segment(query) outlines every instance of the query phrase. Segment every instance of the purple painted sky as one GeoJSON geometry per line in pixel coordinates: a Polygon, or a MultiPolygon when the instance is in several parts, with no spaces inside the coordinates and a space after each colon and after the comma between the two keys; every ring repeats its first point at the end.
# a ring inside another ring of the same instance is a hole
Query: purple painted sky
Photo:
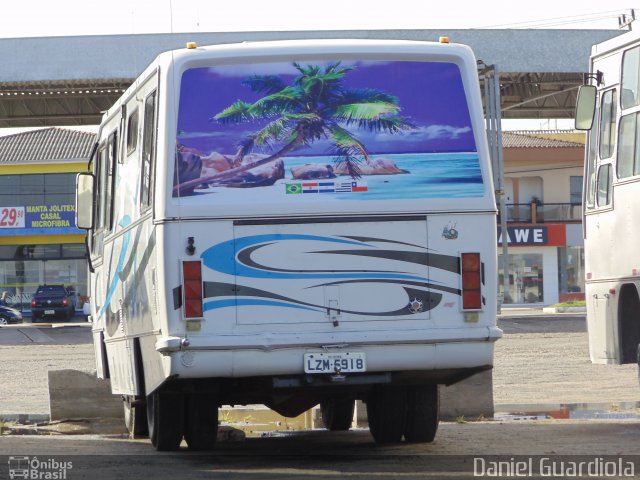
{"type": "MultiPolygon", "coordinates": [[[[396,97],[401,108],[400,114],[410,120],[416,129],[399,134],[373,133],[351,126],[347,128],[360,140],[371,154],[418,153],[460,151],[471,152],[476,150],[468,110],[458,67],[451,63],[419,62],[363,62],[343,61],[342,65],[356,67],[343,77],[342,86],[346,89],[365,88],[378,90],[396,97]]],[[[267,121],[259,121],[230,125],[224,125],[211,118],[238,100],[251,103],[262,97],[241,84],[243,80],[252,75],[279,75],[287,85],[291,84],[296,72],[289,62],[191,69],[183,73],[178,121],[178,141],[185,146],[196,148],[205,154],[215,151],[226,154],[235,154],[237,142],[245,136],[262,128],[267,121]]],[[[330,155],[332,150],[329,142],[317,141],[310,147],[293,152],[293,156],[316,155],[330,155]]],[[[303,65],[328,62],[299,62],[303,65]]]]}

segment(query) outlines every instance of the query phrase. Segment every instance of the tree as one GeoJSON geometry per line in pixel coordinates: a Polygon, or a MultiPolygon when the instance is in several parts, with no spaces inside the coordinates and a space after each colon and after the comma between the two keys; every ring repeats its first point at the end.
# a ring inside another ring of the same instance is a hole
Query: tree
{"type": "MultiPolygon", "coordinates": [[[[223,124],[236,124],[260,120],[268,120],[265,126],[240,141],[230,170],[190,182],[195,184],[199,182],[216,183],[232,178],[236,174],[279,159],[294,151],[307,147],[317,140],[326,139],[331,142],[336,164],[344,164],[351,177],[357,179],[360,175],[358,164],[363,157],[368,162],[369,156],[366,148],[348,128],[354,126],[374,132],[396,133],[413,128],[410,122],[399,114],[401,109],[395,96],[373,89],[345,89],[342,83],[343,78],[354,67],[342,67],[339,61],[326,66],[293,64],[298,73],[291,85],[286,85],[278,75],[255,75],[244,80],[243,85],[264,96],[252,104],[239,100],[211,118],[223,124]],[[257,147],[275,152],[267,157],[252,163],[243,165],[243,158],[257,147]]],[[[186,186],[182,184],[175,188],[186,186]]]]}

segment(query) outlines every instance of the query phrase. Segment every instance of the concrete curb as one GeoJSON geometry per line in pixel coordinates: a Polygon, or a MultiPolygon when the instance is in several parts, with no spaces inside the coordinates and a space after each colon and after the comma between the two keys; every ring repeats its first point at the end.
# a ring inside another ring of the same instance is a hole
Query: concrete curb
{"type": "Polygon", "coordinates": [[[519,318],[528,317],[536,317],[549,318],[555,315],[572,314],[586,314],[586,307],[550,307],[528,308],[503,308],[501,312],[498,315],[498,319],[519,318]]]}
{"type": "Polygon", "coordinates": [[[558,313],[586,313],[586,307],[545,307],[541,310],[545,313],[555,314],[558,313]]]}
{"type": "Polygon", "coordinates": [[[36,323],[26,322],[24,323],[11,324],[5,325],[1,325],[0,328],[26,329],[35,328],[55,328],[78,327],[92,327],[93,324],[88,322],[67,322],[51,323],[47,322],[41,323],[36,323]]]}

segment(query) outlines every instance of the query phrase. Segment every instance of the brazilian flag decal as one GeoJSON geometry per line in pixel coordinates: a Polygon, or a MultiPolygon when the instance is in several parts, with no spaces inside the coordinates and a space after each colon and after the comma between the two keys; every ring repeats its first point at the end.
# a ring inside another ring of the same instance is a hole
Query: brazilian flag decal
{"type": "Polygon", "coordinates": [[[286,194],[301,194],[302,192],[302,185],[299,183],[292,183],[286,185],[286,194]]]}

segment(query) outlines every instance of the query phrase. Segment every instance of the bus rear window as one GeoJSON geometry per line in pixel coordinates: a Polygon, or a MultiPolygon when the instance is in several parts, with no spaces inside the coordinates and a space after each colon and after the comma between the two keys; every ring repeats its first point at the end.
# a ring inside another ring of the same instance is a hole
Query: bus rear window
{"type": "Polygon", "coordinates": [[[308,61],[218,66],[188,69],[182,74],[173,197],[208,197],[216,202],[228,200],[236,203],[262,202],[283,204],[304,202],[394,200],[403,199],[481,197],[485,192],[475,138],[460,69],[457,64],[444,62],[337,60],[330,61],[308,61]]]}

